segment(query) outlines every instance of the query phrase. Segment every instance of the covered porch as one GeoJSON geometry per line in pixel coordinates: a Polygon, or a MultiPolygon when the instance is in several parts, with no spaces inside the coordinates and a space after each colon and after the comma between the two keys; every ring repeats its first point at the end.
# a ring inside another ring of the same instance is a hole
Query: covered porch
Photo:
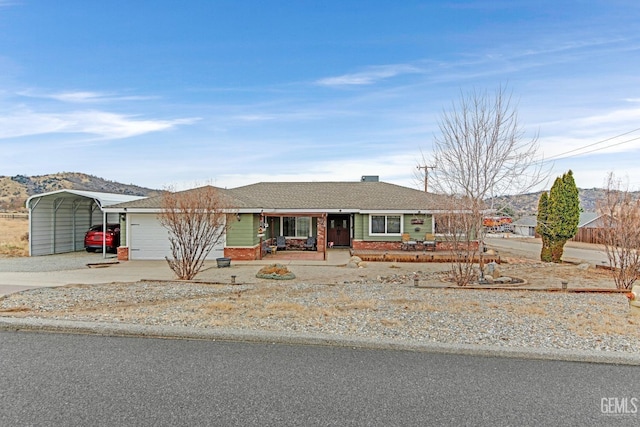
{"type": "Polygon", "coordinates": [[[262,235],[260,239],[260,259],[268,258],[276,260],[326,260],[326,234],[327,214],[323,212],[287,212],[269,213],[263,212],[260,220],[262,235]]]}

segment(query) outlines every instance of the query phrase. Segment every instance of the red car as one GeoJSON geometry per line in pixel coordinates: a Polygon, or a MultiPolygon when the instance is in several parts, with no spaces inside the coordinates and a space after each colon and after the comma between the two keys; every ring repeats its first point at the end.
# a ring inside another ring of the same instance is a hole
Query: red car
{"type": "MultiPolygon", "coordinates": [[[[103,247],[103,225],[99,224],[91,227],[87,232],[84,239],[84,245],[87,252],[91,252],[102,251],[103,247]]],[[[120,224],[108,224],[105,239],[105,244],[107,252],[111,252],[115,253],[120,243],[120,224]]]]}

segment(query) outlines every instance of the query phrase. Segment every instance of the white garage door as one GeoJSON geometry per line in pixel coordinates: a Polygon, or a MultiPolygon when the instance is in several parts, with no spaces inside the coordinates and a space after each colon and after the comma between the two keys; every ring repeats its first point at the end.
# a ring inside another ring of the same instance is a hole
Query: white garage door
{"type": "MultiPolygon", "coordinates": [[[[161,225],[155,214],[128,214],[129,228],[129,258],[132,260],[163,260],[171,255],[168,230],[161,225]]],[[[224,252],[225,238],[212,250],[207,259],[213,259],[224,256],[224,252]]]]}

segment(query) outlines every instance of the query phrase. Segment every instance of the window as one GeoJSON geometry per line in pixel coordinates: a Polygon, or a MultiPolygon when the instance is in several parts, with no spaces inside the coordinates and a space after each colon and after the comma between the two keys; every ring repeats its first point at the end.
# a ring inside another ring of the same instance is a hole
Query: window
{"type": "Polygon", "coordinates": [[[398,235],[402,233],[401,224],[401,215],[370,215],[370,234],[383,234],[398,235]]]}
{"type": "Polygon", "coordinates": [[[287,237],[307,237],[311,235],[310,231],[311,229],[311,218],[307,217],[282,217],[282,234],[287,237]]]}

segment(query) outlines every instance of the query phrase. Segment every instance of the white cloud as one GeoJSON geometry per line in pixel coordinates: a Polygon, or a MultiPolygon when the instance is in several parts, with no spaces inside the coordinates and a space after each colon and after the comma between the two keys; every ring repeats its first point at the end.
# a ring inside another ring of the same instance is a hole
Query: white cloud
{"type": "Polygon", "coordinates": [[[63,113],[40,113],[29,111],[22,111],[8,116],[0,117],[0,139],[42,134],[61,133],[69,133],[90,134],[106,139],[117,139],[126,138],[147,133],[172,129],[178,126],[191,124],[199,120],[198,118],[188,118],[169,120],[157,120],[141,119],[131,116],[101,111],[82,111],[63,113]]]}
{"type": "Polygon", "coordinates": [[[18,93],[20,95],[25,97],[36,98],[50,99],[68,103],[91,103],[102,102],[125,101],[131,101],[155,99],[158,97],[142,96],[126,96],[109,93],[105,93],[89,91],[71,91],[65,92],[47,93],[31,90],[26,90],[18,93]]]}
{"type": "Polygon", "coordinates": [[[316,84],[324,86],[336,86],[359,85],[368,85],[376,83],[377,81],[405,74],[413,74],[422,72],[422,70],[414,66],[407,64],[390,64],[392,65],[373,66],[364,71],[340,76],[324,78],[316,81],[316,84]]]}

